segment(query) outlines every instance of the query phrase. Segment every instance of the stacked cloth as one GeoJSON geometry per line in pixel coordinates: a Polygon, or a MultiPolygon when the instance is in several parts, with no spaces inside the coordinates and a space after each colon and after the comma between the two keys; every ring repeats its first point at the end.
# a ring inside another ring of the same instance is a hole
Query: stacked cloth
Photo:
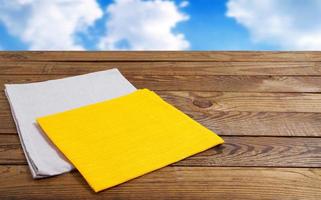
{"type": "Polygon", "coordinates": [[[165,101],[155,93],[147,89],[137,89],[116,69],[56,80],[25,84],[13,84],[5,85],[5,89],[17,128],[22,146],[32,174],[34,178],[46,177],[68,172],[75,167],[87,181],[94,191],[98,192],[173,163],[224,142],[221,138],[211,131],[198,123],[165,101]]]}

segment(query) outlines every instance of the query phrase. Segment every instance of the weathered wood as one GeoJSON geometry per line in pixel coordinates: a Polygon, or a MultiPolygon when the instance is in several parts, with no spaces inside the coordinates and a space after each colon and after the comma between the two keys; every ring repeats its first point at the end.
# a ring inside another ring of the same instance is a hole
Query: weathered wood
{"type": "Polygon", "coordinates": [[[200,112],[204,110],[209,111],[238,111],[261,112],[312,112],[316,113],[321,112],[321,94],[317,93],[268,93],[224,92],[198,92],[176,91],[168,91],[170,92],[159,91],[158,93],[166,100],[183,110],[187,107],[200,112]]]}
{"type": "MultiPolygon", "coordinates": [[[[225,144],[213,148],[173,164],[173,166],[201,166],[205,167],[216,166],[225,167],[229,166],[238,167],[244,167],[248,166],[255,167],[321,167],[321,138],[299,138],[293,137],[289,138],[275,137],[234,137],[224,136],[225,144]]],[[[23,165],[27,164],[23,154],[20,142],[17,135],[0,135],[0,165],[3,164],[19,164],[23,165]]]]}
{"type": "Polygon", "coordinates": [[[22,83],[55,79],[118,67],[125,76],[138,88],[148,88],[154,90],[167,101],[224,138],[226,143],[198,154],[166,167],[95,195],[82,177],[76,172],[41,180],[32,180],[21,148],[7,101],[2,90],[0,96],[0,199],[94,199],[98,198],[125,199],[306,199],[320,199],[321,193],[321,52],[0,52],[0,89],[3,90],[3,83],[22,83]]]}
{"type": "Polygon", "coordinates": [[[177,61],[141,62],[123,62],[119,61],[115,62],[47,62],[40,61],[36,62],[15,62],[0,62],[0,74],[5,75],[31,74],[71,75],[75,75],[105,70],[113,68],[117,68],[124,73],[134,75],[280,75],[321,75],[321,62],[198,62],[192,61],[188,62],[184,61],[177,61]]]}
{"type": "Polygon", "coordinates": [[[74,172],[44,180],[32,180],[28,170],[26,166],[0,166],[0,199],[95,199],[99,198],[122,199],[230,199],[276,199],[289,200],[295,199],[318,200],[321,195],[321,169],[290,168],[222,168],[200,167],[166,167],[117,186],[98,193],[93,192],[78,172],[74,172]]]}
{"type": "MultiPolygon", "coordinates": [[[[182,90],[189,91],[218,91],[241,92],[321,92],[321,76],[308,76],[310,77],[302,76],[224,76],[220,75],[216,76],[197,76],[189,75],[185,76],[171,75],[164,75],[160,76],[156,75],[133,75],[124,73],[127,79],[133,83],[138,88],[148,88],[152,90],[171,91],[178,91],[182,90]]],[[[24,83],[42,81],[67,77],[69,75],[0,75],[0,89],[3,90],[5,83],[24,83]]]]}
{"type": "MultiPolygon", "coordinates": [[[[157,91],[164,99],[196,120],[210,129],[222,135],[282,136],[321,136],[321,94],[293,93],[245,93],[223,92],[197,92],[175,91],[157,91]]],[[[12,118],[7,100],[2,92],[0,96],[0,133],[10,134],[16,134],[15,125],[12,118]]]]}
{"type": "MultiPolygon", "coordinates": [[[[158,91],[158,93],[167,101],[214,131],[217,130],[225,135],[224,129],[230,130],[227,134],[241,134],[235,130],[244,128],[244,133],[262,135],[259,133],[263,128],[264,133],[271,133],[267,135],[276,135],[282,131],[286,135],[295,135],[300,132],[306,132],[311,136],[318,136],[321,132],[321,114],[317,113],[321,111],[321,94],[295,93],[244,93],[222,92],[197,92],[175,91],[166,92],[162,91],[158,91]],[[270,112],[280,112],[279,114],[270,112]],[[255,128],[253,131],[250,127],[255,128]]],[[[14,129],[8,132],[15,132],[14,125],[7,100],[2,94],[0,100],[0,118],[3,123],[0,124],[0,132],[3,132],[14,129]]]]}
{"type": "MultiPolygon", "coordinates": [[[[199,92],[177,91],[156,91],[160,96],[168,102],[184,111],[204,112],[227,111],[265,112],[302,112],[321,113],[321,94],[317,93],[261,93],[217,92],[199,92]]],[[[0,109],[1,113],[9,112],[8,103],[7,98],[2,94],[0,97],[0,109]]]]}
{"type": "Polygon", "coordinates": [[[21,164],[23,165],[27,164],[20,142],[18,135],[0,135],[0,165],[9,164],[21,164]]]}
{"type": "MultiPolygon", "coordinates": [[[[232,135],[237,136],[241,135],[246,136],[295,136],[321,136],[321,113],[285,113],[263,112],[240,112],[236,111],[226,112],[217,111],[209,112],[195,112],[184,109],[184,112],[205,126],[221,135],[232,135]]],[[[8,111],[5,115],[0,114],[0,134],[17,134],[14,122],[8,111]]]]}
{"type": "Polygon", "coordinates": [[[295,61],[299,62],[304,61],[321,61],[321,52],[317,51],[287,52],[280,52],[276,51],[272,52],[254,51],[249,52],[243,51],[236,51],[232,52],[222,51],[182,51],[133,51],[129,52],[121,51],[99,51],[95,52],[67,51],[34,51],[14,52],[2,51],[0,54],[0,61],[89,61],[93,62],[102,61],[200,61],[252,61],[256,62],[269,61],[295,61]]]}

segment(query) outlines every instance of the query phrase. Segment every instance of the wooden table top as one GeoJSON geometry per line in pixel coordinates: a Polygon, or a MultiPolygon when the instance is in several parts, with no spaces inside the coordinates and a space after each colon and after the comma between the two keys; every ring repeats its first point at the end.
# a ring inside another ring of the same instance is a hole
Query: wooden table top
{"type": "Polygon", "coordinates": [[[115,199],[266,199],[320,199],[321,193],[321,52],[0,52],[0,187],[0,199],[94,199],[98,198],[115,199]],[[6,98],[3,91],[5,83],[23,83],[53,79],[76,75],[112,68],[116,67],[138,88],[148,88],[157,92],[166,100],[196,120],[223,137],[226,143],[156,171],[96,194],[92,191],[77,171],[43,180],[33,180],[24,157],[6,98]]]}

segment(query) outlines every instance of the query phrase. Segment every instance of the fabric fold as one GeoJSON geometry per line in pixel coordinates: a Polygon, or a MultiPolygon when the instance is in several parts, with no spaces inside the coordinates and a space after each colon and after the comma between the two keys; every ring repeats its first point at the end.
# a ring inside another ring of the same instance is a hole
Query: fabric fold
{"type": "Polygon", "coordinates": [[[73,164],[96,192],[122,183],[129,180],[173,163],[217,145],[225,142],[220,137],[191,118],[166,102],[155,93],[146,89],[142,89],[121,97],[109,100],[59,113],[38,118],[37,121],[41,127],[51,140],[73,164]]]}
{"type": "Polygon", "coordinates": [[[73,169],[73,165],[66,159],[41,130],[36,122],[36,118],[46,115],[64,111],[114,98],[128,94],[137,89],[116,69],[109,70],[60,79],[34,83],[22,84],[5,84],[5,92],[8,99],[24,153],[32,174],[33,178],[41,178],[56,175],[67,172],[73,169]]]}

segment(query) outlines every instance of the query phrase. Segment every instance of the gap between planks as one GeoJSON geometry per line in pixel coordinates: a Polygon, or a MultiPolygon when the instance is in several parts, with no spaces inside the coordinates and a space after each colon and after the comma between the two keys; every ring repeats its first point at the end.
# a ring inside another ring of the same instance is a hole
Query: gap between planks
{"type": "Polygon", "coordinates": [[[259,75],[300,76],[312,76],[321,75],[321,62],[307,62],[303,63],[293,62],[175,62],[160,61],[154,62],[125,62],[121,61],[117,62],[101,62],[97,63],[87,62],[41,62],[0,62],[0,74],[5,75],[28,75],[36,74],[49,75],[76,75],[109,69],[117,67],[121,72],[133,75],[259,75]]]}
{"type": "Polygon", "coordinates": [[[80,198],[93,199],[101,198],[122,199],[197,199],[279,199],[285,200],[294,198],[312,200],[318,200],[321,195],[321,169],[276,168],[236,168],[222,167],[218,168],[208,167],[166,167],[147,174],[117,186],[95,194],[78,172],[69,173],[47,179],[37,180],[32,180],[27,166],[0,166],[0,199],[67,199],[71,197],[78,199],[80,198]]]}
{"type": "MultiPolygon", "coordinates": [[[[223,92],[209,92],[157,91],[164,99],[194,119],[215,132],[222,135],[281,136],[310,136],[312,137],[321,136],[321,94],[302,94],[298,93],[294,94],[284,93],[245,93],[223,92]]],[[[15,126],[11,114],[8,102],[3,93],[0,97],[0,133],[16,133],[15,126]]]]}
{"type": "MultiPolygon", "coordinates": [[[[124,73],[124,76],[138,88],[148,88],[157,91],[189,91],[218,92],[245,92],[278,93],[282,92],[287,93],[321,93],[321,76],[269,76],[265,75],[259,76],[243,76],[211,75],[197,76],[191,75],[187,76],[171,75],[132,75],[124,73]]],[[[0,75],[0,89],[4,90],[4,84],[21,83],[28,83],[68,77],[65,75],[0,75]]]]}
{"type": "MultiPolygon", "coordinates": [[[[289,138],[277,137],[237,137],[223,136],[225,143],[173,164],[171,166],[198,167],[260,167],[311,168],[321,167],[321,138],[301,138],[293,137],[289,138]]],[[[0,135],[0,165],[8,165],[12,164],[19,165],[25,165],[27,164],[17,135],[0,135]]]]}
{"type": "MultiPolygon", "coordinates": [[[[197,112],[199,113],[204,112],[210,114],[213,112],[231,112],[235,111],[240,112],[277,112],[284,113],[282,112],[291,113],[321,113],[321,94],[317,93],[249,93],[245,92],[241,93],[237,92],[219,92],[177,91],[156,91],[160,96],[168,102],[184,112],[197,112]]],[[[0,95],[0,110],[2,114],[9,112],[9,106],[8,101],[4,94],[0,95]]]]}

